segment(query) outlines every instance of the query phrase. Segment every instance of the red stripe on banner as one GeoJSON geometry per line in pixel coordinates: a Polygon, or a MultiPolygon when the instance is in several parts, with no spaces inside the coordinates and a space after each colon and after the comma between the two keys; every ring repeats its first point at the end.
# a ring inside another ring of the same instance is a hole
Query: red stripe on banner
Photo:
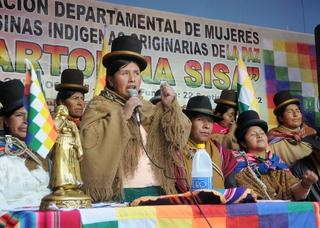
{"type": "Polygon", "coordinates": [[[82,227],[81,223],[81,219],[80,212],[77,210],[74,210],[70,211],[64,211],[64,212],[60,214],[60,227],[63,228],[71,228],[69,227],[75,228],[82,227]]]}
{"type": "MultiPolygon", "coordinates": [[[[243,228],[244,226],[244,224],[246,224],[251,228],[259,228],[259,219],[258,215],[254,216],[238,216],[230,217],[232,216],[227,217],[226,227],[239,228],[243,228]]],[[[275,225],[276,227],[276,224],[275,225]]]]}
{"type": "Polygon", "coordinates": [[[76,228],[81,227],[81,221],[80,212],[77,210],[68,211],[64,211],[60,210],[61,211],[41,211],[37,212],[37,227],[40,228],[70,228],[68,227],[76,228]]]}
{"type": "MultiPolygon", "coordinates": [[[[214,205],[214,207],[211,205],[199,205],[204,214],[207,218],[212,217],[227,217],[227,206],[225,205],[214,205]]],[[[204,216],[200,213],[199,209],[196,205],[192,205],[193,217],[196,218],[200,218],[204,216]]]]}
{"type": "Polygon", "coordinates": [[[37,227],[42,228],[50,228],[54,227],[54,212],[48,211],[39,211],[37,214],[37,227]]]}
{"type": "Polygon", "coordinates": [[[25,81],[24,84],[25,82],[24,87],[25,85],[24,92],[24,96],[29,96],[30,94],[31,78],[31,74],[29,68],[26,73],[25,81]]]}
{"type": "Polygon", "coordinates": [[[315,212],[316,226],[317,227],[319,228],[320,226],[320,216],[319,212],[320,214],[319,208],[319,204],[320,202],[315,202],[313,203],[315,212]]]}

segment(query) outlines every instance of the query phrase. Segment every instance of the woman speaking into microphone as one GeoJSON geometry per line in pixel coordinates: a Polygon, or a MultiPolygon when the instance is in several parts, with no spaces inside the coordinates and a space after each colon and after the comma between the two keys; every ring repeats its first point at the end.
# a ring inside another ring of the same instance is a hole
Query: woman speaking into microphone
{"type": "Polygon", "coordinates": [[[80,131],[84,152],[84,156],[81,166],[81,170],[84,183],[83,190],[92,197],[94,202],[108,201],[112,200],[129,202],[141,196],[152,196],[175,193],[175,180],[167,177],[174,177],[173,163],[178,162],[176,151],[182,149],[188,139],[191,125],[189,120],[183,113],[172,89],[167,83],[160,85],[161,95],[161,102],[155,106],[138,94],[141,84],[141,72],[147,67],[147,62],[141,54],[142,44],[135,36],[122,36],[115,39],[112,44],[112,51],[103,57],[103,64],[107,69],[107,87],[97,96],[90,101],[83,115],[80,127],[80,131]]]}

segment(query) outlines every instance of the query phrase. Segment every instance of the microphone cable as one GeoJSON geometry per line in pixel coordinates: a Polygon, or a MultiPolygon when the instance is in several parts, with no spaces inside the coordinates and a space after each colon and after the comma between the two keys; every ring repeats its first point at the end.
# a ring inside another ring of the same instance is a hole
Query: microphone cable
{"type": "Polygon", "coordinates": [[[213,228],[208,219],[201,208],[199,203],[192,191],[190,187],[186,178],[182,178],[170,177],[171,176],[167,175],[166,170],[164,167],[162,167],[152,160],[152,159],[146,149],[143,142],[144,142],[141,131],[140,127],[143,125],[139,126],[137,122],[136,122],[139,129],[139,133],[141,145],[146,155],[152,164],[158,168],[158,169],[162,170],[165,177],[172,180],[182,180],[186,182],[187,187],[188,187],[192,197],[196,205],[199,210],[200,213],[205,220],[209,227],[212,228],[213,228]]]}

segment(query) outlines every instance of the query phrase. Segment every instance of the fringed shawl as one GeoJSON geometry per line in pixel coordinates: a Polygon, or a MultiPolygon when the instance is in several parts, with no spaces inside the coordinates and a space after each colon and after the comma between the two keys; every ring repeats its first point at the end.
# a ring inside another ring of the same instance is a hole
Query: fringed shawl
{"type": "MultiPolygon", "coordinates": [[[[134,119],[125,120],[123,110],[126,100],[112,91],[105,89],[100,96],[94,97],[85,110],[80,127],[80,134],[84,151],[84,158],[81,164],[81,172],[84,183],[83,187],[84,191],[90,195],[95,202],[113,200],[118,200],[122,199],[123,189],[122,183],[124,175],[133,174],[138,165],[139,157],[140,141],[139,129],[136,124],[134,119]]],[[[148,135],[146,150],[154,162],[163,169],[153,166],[156,177],[160,182],[161,187],[168,193],[175,193],[175,181],[164,176],[174,177],[173,164],[178,161],[175,151],[181,149],[186,143],[189,136],[191,125],[189,119],[182,113],[181,109],[175,99],[170,109],[165,110],[161,103],[155,106],[141,98],[143,105],[140,110],[142,124],[148,135]]]]}
{"type": "Polygon", "coordinates": [[[263,159],[255,157],[254,154],[248,153],[242,155],[247,157],[245,158],[240,156],[239,155],[237,159],[238,163],[236,170],[236,181],[238,186],[242,186],[253,190],[257,193],[258,199],[268,199],[262,187],[260,181],[266,187],[266,191],[268,196],[272,199],[277,199],[286,200],[293,199],[291,187],[300,181],[292,175],[288,168],[287,164],[282,161],[276,154],[272,153],[272,150],[267,152],[267,158],[263,159]],[[254,173],[250,172],[249,166],[250,166],[254,173]]]}
{"type": "Polygon", "coordinates": [[[300,128],[293,130],[280,125],[279,127],[272,129],[268,132],[268,139],[270,146],[275,153],[284,161],[290,166],[294,164],[298,160],[309,155],[313,150],[312,146],[308,143],[301,141],[301,139],[307,136],[316,134],[316,131],[305,124],[300,128]]]}
{"type": "Polygon", "coordinates": [[[268,139],[269,143],[274,143],[285,139],[293,143],[296,142],[300,142],[302,139],[303,138],[307,136],[316,134],[317,133],[315,129],[312,128],[305,124],[303,124],[302,127],[294,130],[287,128],[281,125],[279,127],[272,129],[268,132],[268,139]]]}

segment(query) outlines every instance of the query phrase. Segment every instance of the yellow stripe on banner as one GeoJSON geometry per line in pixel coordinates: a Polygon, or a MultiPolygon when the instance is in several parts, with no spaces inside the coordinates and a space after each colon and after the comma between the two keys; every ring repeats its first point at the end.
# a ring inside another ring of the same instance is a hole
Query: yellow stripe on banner
{"type": "Polygon", "coordinates": [[[181,205],[174,205],[169,206],[158,206],[156,207],[157,211],[157,228],[175,227],[188,228],[192,228],[193,214],[192,208],[191,206],[181,205]]]}
{"type": "Polygon", "coordinates": [[[116,208],[116,216],[117,220],[139,219],[143,219],[154,218],[156,219],[157,215],[156,216],[156,211],[155,207],[146,206],[142,206],[140,207],[130,207],[120,208],[116,208]]]}
{"type": "MultiPolygon", "coordinates": [[[[159,219],[158,218],[156,227],[159,228],[166,228],[170,227],[179,228],[191,228],[193,227],[192,222],[192,218],[188,218],[190,219],[159,219]]],[[[202,227],[206,227],[207,226],[202,226],[202,227]]],[[[208,224],[206,224],[207,225],[208,227],[208,224]]]]}

